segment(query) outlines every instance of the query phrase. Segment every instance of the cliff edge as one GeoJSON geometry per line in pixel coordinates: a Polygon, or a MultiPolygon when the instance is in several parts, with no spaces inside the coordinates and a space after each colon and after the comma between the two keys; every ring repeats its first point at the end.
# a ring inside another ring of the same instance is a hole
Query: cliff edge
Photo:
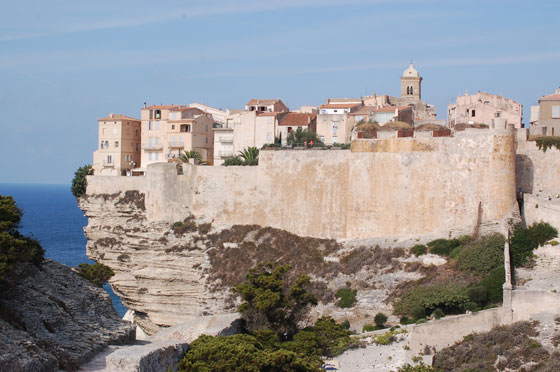
{"type": "Polygon", "coordinates": [[[134,326],[121,320],[112,306],[109,296],[106,291],[81,278],[69,267],[50,260],[45,260],[39,267],[29,264],[19,264],[9,278],[13,285],[3,291],[0,301],[0,371],[36,372],[64,370],[73,371],[108,345],[131,343],[135,338],[134,326]]]}

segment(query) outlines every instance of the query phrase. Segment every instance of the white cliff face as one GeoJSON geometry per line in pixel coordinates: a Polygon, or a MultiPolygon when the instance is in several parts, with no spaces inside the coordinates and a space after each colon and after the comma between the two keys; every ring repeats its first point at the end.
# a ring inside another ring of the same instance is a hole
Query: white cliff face
{"type": "Polygon", "coordinates": [[[123,193],[88,195],[80,199],[79,204],[89,220],[86,228],[87,256],[112,268],[115,274],[110,283],[116,294],[121,297],[124,305],[135,312],[135,321],[148,334],[156,333],[160,328],[180,324],[201,316],[236,313],[236,303],[229,288],[244,280],[247,270],[258,262],[278,262],[290,264],[296,273],[306,273],[315,281],[314,292],[322,304],[312,310],[312,317],[330,314],[336,318],[352,319],[354,327],[359,327],[378,311],[391,312],[391,304],[385,303],[388,293],[405,281],[418,279],[421,275],[416,270],[419,264],[402,249],[381,249],[374,244],[355,246],[340,244],[333,240],[301,237],[282,230],[251,225],[213,227],[191,218],[175,225],[163,222],[147,222],[142,192],[130,190],[123,193]],[[358,290],[357,303],[352,309],[341,309],[334,305],[337,300],[334,295],[337,289],[345,286],[348,281],[358,290]]]}
{"type": "Polygon", "coordinates": [[[145,216],[146,212],[143,206],[144,195],[136,191],[129,191],[124,195],[119,194],[84,197],[80,201],[80,206],[88,218],[88,225],[84,228],[87,239],[87,255],[94,260],[109,266],[115,271],[115,276],[109,281],[114,290],[122,299],[124,305],[136,312],[135,320],[149,333],[154,333],[161,326],[171,326],[196,316],[222,312],[235,311],[224,307],[226,292],[211,294],[206,290],[203,270],[208,264],[205,247],[201,241],[195,242],[200,236],[195,233],[187,237],[175,236],[168,223],[147,223],[145,216]]]}

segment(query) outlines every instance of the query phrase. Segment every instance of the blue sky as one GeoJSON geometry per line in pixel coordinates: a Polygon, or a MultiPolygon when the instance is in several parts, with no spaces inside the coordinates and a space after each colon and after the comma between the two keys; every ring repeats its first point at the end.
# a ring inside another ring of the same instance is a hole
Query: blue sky
{"type": "Polygon", "coordinates": [[[473,0],[467,1],[360,0],[160,1],[125,0],[88,2],[71,0],[35,1],[19,0],[15,2],[3,2],[0,29],[0,98],[2,145],[0,149],[0,182],[43,183],[69,183],[77,167],[91,162],[97,143],[97,119],[111,112],[138,117],[142,103],[159,104],[202,102],[220,108],[240,108],[251,98],[280,98],[294,110],[302,105],[318,105],[330,97],[357,97],[373,93],[399,95],[399,77],[412,59],[423,78],[423,100],[436,105],[439,119],[446,119],[446,106],[459,94],[481,90],[516,99],[524,105],[525,123],[531,105],[560,85],[560,1],[473,0]]]}

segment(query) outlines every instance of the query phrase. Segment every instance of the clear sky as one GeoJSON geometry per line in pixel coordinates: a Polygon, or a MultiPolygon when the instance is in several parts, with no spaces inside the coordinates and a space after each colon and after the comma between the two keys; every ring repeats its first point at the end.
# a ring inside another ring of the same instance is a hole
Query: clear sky
{"type": "Polygon", "coordinates": [[[108,0],[85,1],[65,0],[37,1],[2,1],[2,21],[0,25],[0,182],[43,183],[69,183],[77,167],[91,162],[97,143],[97,119],[113,112],[138,117],[142,104],[183,104],[201,102],[220,108],[241,108],[250,98],[281,98],[291,109],[323,103],[327,97],[357,97],[372,93],[400,95],[399,77],[412,59],[423,78],[422,99],[437,106],[438,119],[446,119],[446,107],[457,95],[480,90],[516,99],[524,105],[524,122],[528,122],[529,107],[560,85],[560,0],[519,0],[425,0],[323,0],[210,0],[178,1],[108,0]]]}

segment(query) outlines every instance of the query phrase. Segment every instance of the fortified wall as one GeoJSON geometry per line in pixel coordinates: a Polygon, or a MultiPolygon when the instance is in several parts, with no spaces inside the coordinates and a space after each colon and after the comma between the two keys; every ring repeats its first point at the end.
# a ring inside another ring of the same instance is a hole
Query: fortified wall
{"type": "Polygon", "coordinates": [[[499,229],[501,222],[516,210],[515,166],[515,140],[511,131],[501,130],[484,131],[467,130],[450,137],[428,138],[393,138],[353,141],[352,150],[261,151],[258,167],[216,167],[184,165],[184,175],[178,175],[175,164],[150,164],[146,177],[115,177],[89,176],[87,194],[106,194],[135,189],[145,194],[146,217],[149,222],[173,222],[182,220],[190,215],[219,225],[254,224],[282,229],[303,236],[340,239],[363,239],[372,238],[471,234],[477,225],[490,229],[499,229]]]}

